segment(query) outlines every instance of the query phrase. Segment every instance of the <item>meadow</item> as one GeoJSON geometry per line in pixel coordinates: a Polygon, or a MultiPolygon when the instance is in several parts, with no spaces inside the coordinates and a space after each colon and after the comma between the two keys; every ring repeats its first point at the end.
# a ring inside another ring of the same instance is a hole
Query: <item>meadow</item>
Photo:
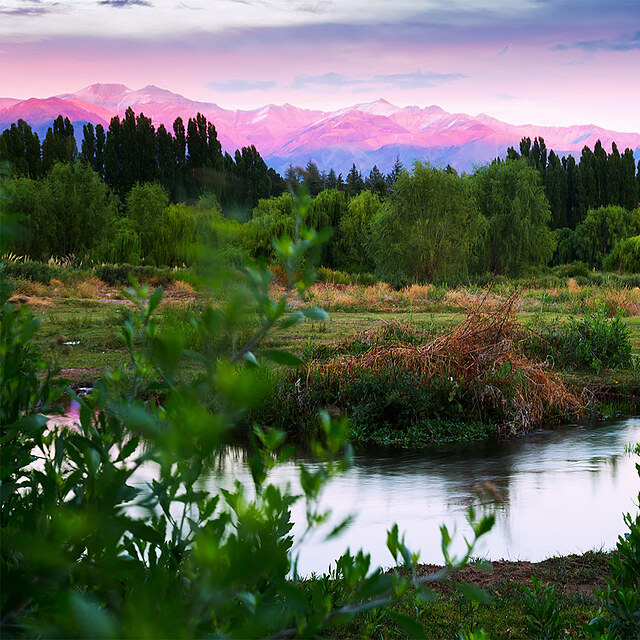
{"type": "MultiPolygon", "coordinates": [[[[499,282],[486,285],[413,285],[395,290],[386,283],[364,284],[315,283],[302,298],[291,300],[292,309],[319,307],[329,312],[328,320],[306,319],[283,330],[270,332],[262,347],[290,352],[301,361],[305,374],[272,367],[268,374],[280,387],[275,404],[269,403],[253,417],[265,423],[276,421],[279,427],[305,439],[322,405],[344,405],[335,410],[359,413],[359,403],[351,396],[367,390],[381,399],[362,429],[355,428],[363,443],[421,446],[432,440],[485,437],[492,434],[524,431],[551,422],[573,419],[575,413],[563,399],[556,412],[553,399],[540,399],[539,417],[523,426],[500,431],[499,423],[507,421],[500,412],[471,410],[473,421],[461,432],[446,425],[465,423],[470,395],[482,393],[481,384],[500,387],[507,399],[522,392],[514,380],[500,381],[499,357],[494,353],[482,383],[480,375],[452,386],[446,380],[465,376],[459,371],[430,371],[428,378],[405,370],[409,378],[398,380],[392,372],[403,370],[398,360],[373,367],[361,362],[372,352],[377,363],[384,363],[393,349],[419,349],[459,328],[471,314],[497,314],[508,300],[510,320],[517,334],[520,356],[545,363],[544,370],[579,399],[583,410],[592,416],[635,412],[640,396],[640,288],[617,283],[579,284],[575,277],[554,278],[548,287],[542,279],[499,282]],[[617,322],[628,336],[631,355],[625,361],[600,363],[595,341],[587,341],[583,361],[568,360],[561,346],[570,327],[586,320],[597,322],[617,322]],[[300,376],[306,379],[307,405],[283,407],[282,398],[300,376]],[[395,422],[406,421],[410,434],[404,428],[391,438],[398,425],[388,423],[390,387],[400,394],[402,407],[395,422]],[[416,426],[419,416],[431,414],[411,389],[423,389],[437,407],[438,421],[416,426]],[[374,420],[385,424],[371,432],[374,420]],[[432,382],[437,379],[442,381],[436,389],[432,382]]],[[[120,366],[129,356],[117,332],[131,308],[123,285],[106,283],[93,276],[79,275],[64,269],[47,284],[19,277],[15,278],[14,300],[29,303],[42,323],[37,340],[46,356],[75,387],[91,387],[104,368],[120,366]]],[[[191,273],[147,274],[149,285],[164,284],[164,300],[157,312],[159,331],[178,335],[185,349],[204,349],[203,338],[189,318],[210,304],[219,304],[195,284],[191,273]]],[[[239,344],[257,328],[258,318],[247,312],[236,332],[239,344]]],[[[179,374],[187,378],[198,373],[196,364],[185,362],[179,374]]],[[[284,292],[276,276],[270,288],[273,296],[284,292]]],[[[469,343],[469,335],[460,340],[469,343]]]]}

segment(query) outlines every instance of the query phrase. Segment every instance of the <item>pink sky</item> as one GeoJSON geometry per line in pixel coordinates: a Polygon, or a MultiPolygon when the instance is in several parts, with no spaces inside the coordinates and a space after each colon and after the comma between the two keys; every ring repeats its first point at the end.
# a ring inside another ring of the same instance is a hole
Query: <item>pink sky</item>
{"type": "Polygon", "coordinates": [[[382,97],[400,106],[437,104],[450,112],[485,113],[509,122],[560,125],[591,123],[619,131],[640,132],[640,4],[634,0],[559,0],[553,3],[530,0],[466,0],[341,1],[229,0],[175,2],[171,0],[83,0],[72,5],[48,0],[7,0],[0,5],[1,95],[9,98],[44,97],[74,91],[94,82],[114,82],[137,88],[153,83],[197,100],[215,102],[226,108],[253,108],[269,103],[289,103],[314,108],[332,109],[382,97]]]}

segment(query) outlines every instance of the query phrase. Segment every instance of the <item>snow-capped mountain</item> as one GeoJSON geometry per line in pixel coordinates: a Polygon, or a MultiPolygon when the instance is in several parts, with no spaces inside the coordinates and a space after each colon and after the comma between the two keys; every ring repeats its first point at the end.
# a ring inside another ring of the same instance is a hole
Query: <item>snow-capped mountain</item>
{"type": "MultiPolygon", "coordinates": [[[[72,94],[65,94],[44,99],[33,98],[22,100],[0,97],[0,130],[22,117],[42,136],[58,114],[69,118],[77,128],[88,122],[106,126],[114,115],[122,116],[128,107],[151,118],[156,126],[163,124],[170,131],[177,116],[186,121],[200,112],[215,124],[223,148],[232,153],[236,148],[254,144],[270,166],[282,172],[289,164],[304,165],[312,158],[322,169],[332,168],[345,173],[353,162],[366,172],[375,164],[382,170],[389,170],[398,156],[406,166],[415,160],[427,160],[437,165],[450,164],[462,171],[504,155],[508,146],[517,145],[522,137],[543,136],[548,147],[561,154],[579,155],[585,145],[592,147],[598,139],[608,150],[614,140],[621,151],[629,146],[640,157],[640,133],[624,133],[606,130],[591,124],[560,127],[508,124],[485,114],[474,116],[461,113],[449,113],[434,105],[423,108],[416,106],[398,107],[382,99],[329,112],[299,108],[291,105],[269,105],[253,110],[226,110],[213,103],[193,101],[176,93],[151,85],[134,91],[121,84],[93,84],[72,94]]],[[[82,137],[81,129],[76,131],[77,140],[82,137]]]]}

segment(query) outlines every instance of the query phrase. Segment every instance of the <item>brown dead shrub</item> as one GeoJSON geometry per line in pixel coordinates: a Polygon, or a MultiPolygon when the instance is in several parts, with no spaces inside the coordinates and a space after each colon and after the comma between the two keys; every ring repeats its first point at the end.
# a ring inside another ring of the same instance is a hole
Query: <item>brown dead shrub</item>
{"type": "Polygon", "coordinates": [[[550,370],[548,364],[535,361],[525,356],[521,345],[530,332],[515,319],[515,310],[518,299],[515,293],[496,308],[480,305],[468,311],[466,319],[450,331],[432,338],[423,344],[408,344],[402,341],[390,342],[383,338],[391,332],[397,333],[397,327],[382,327],[369,333],[371,347],[361,355],[343,355],[325,364],[311,362],[308,368],[309,375],[316,373],[349,379],[364,370],[382,373],[393,368],[399,369],[420,380],[439,379],[450,379],[461,385],[468,402],[475,412],[481,416],[484,412],[499,409],[503,417],[502,434],[512,434],[525,432],[554,420],[582,414],[582,405],[579,398],[550,370]]]}

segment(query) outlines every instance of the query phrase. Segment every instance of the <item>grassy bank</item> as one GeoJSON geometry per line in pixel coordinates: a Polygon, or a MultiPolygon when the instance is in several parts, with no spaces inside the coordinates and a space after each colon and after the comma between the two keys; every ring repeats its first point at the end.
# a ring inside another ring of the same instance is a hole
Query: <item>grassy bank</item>
{"type": "MultiPolygon", "coordinates": [[[[580,556],[575,555],[551,558],[538,563],[502,561],[494,562],[490,570],[483,570],[470,565],[455,576],[456,581],[470,584],[483,589],[490,596],[485,603],[473,603],[461,595],[452,585],[443,584],[435,588],[439,596],[434,602],[425,602],[412,597],[386,610],[375,610],[366,614],[360,614],[351,624],[340,630],[336,638],[373,638],[398,639],[407,637],[393,617],[394,612],[414,616],[423,627],[428,638],[439,639],[455,638],[482,628],[490,639],[540,637],[540,630],[533,628],[535,613],[545,601],[544,596],[530,597],[525,589],[532,590],[532,579],[539,580],[544,587],[555,589],[550,599],[552,608],[557,612],[560,634],[554,637],[586,638],[591,637],[584,628],[598,613],[598,603],[592,591],[603,587],[608,570],[608,560],[612,555],[601,552],[590,552],[580,556]]],[[[419,571],[427,573],[437,570],[436,566],[423,566],[419,571]]]]}
{"type": "MultiPolygon", "coordinates": [[[[323,408],[352,417],[354,442],[413,447],[436,441],[470,439],[519,433],[544,424],[566,421],[580,414],[578,406],[591,415],[640,412],[640,363],[637,355],[615,367],[597,357],[571,361],[583,346],[580,335],[572,348],[565,349],[567,331],[584,320],[599,316],[601,324],[613,324],[608,315],[619,313],[619,326],[628,329],[632,353],[640,353],[640,322],[634,289],[571,289],[562,305],[580,310],[575,313],[553,309],[551,289],[534,289],[509,298],[506,284],[502,295],[494,288],[474,291],[468,288],[447,289],[443,297],[433,299],[434,286],[394,291],[384,307],[377,303],[390,291],[385,285],[315,285],[307,303],[337,309],[340,297],[358,290],[357,311],[333,310],[330,322],[306,321],[269,335],[264,347],[291,351],[306,364],[303,370],[268,371],[276,390],[251,418],[287,430],[295,439],[305,440],[317,426],[316,413],[323,408]],[[509,300],[509,327],[498,319],[496,335],[490,338],[474,331],[459,333],[471,309],[480,309],[488,317],[497,312],[509,300]],[[450,345],[434,359],[428,345],[441,341],[447,335],[450,345]],[[611,300],[621,300],[626,306],[611,309],[611,300]],[[429,357],[438,366],[423,367],[429,357]],[[458,330],[455,346],[450,336],[458,330]],[[460,370],[457,361],[468,363],[460,370]]],[[[49,285],[17,282],[15,298],[31,305],[43,323],[37,339],[49,360],[57,363],[64,377],[79,386],[91,386],[104,367],[116,366],[127,358],[117,334],[130,306],[121,289],[90,278],[70,286],[52,280],[49,285]]],[[[165,284],[165,299],[158,312],[159,328],[179,334],[186,349],[202,348],[199,335],[189,321],[191,312],[201,309],[205,302],[192,286],[176,279],[165,284]]],[[[194,365],[184,364],[181,375],[190,376],[194,365]]],[[[247,320],[247,336],[252,326],[247,320]]]]}

